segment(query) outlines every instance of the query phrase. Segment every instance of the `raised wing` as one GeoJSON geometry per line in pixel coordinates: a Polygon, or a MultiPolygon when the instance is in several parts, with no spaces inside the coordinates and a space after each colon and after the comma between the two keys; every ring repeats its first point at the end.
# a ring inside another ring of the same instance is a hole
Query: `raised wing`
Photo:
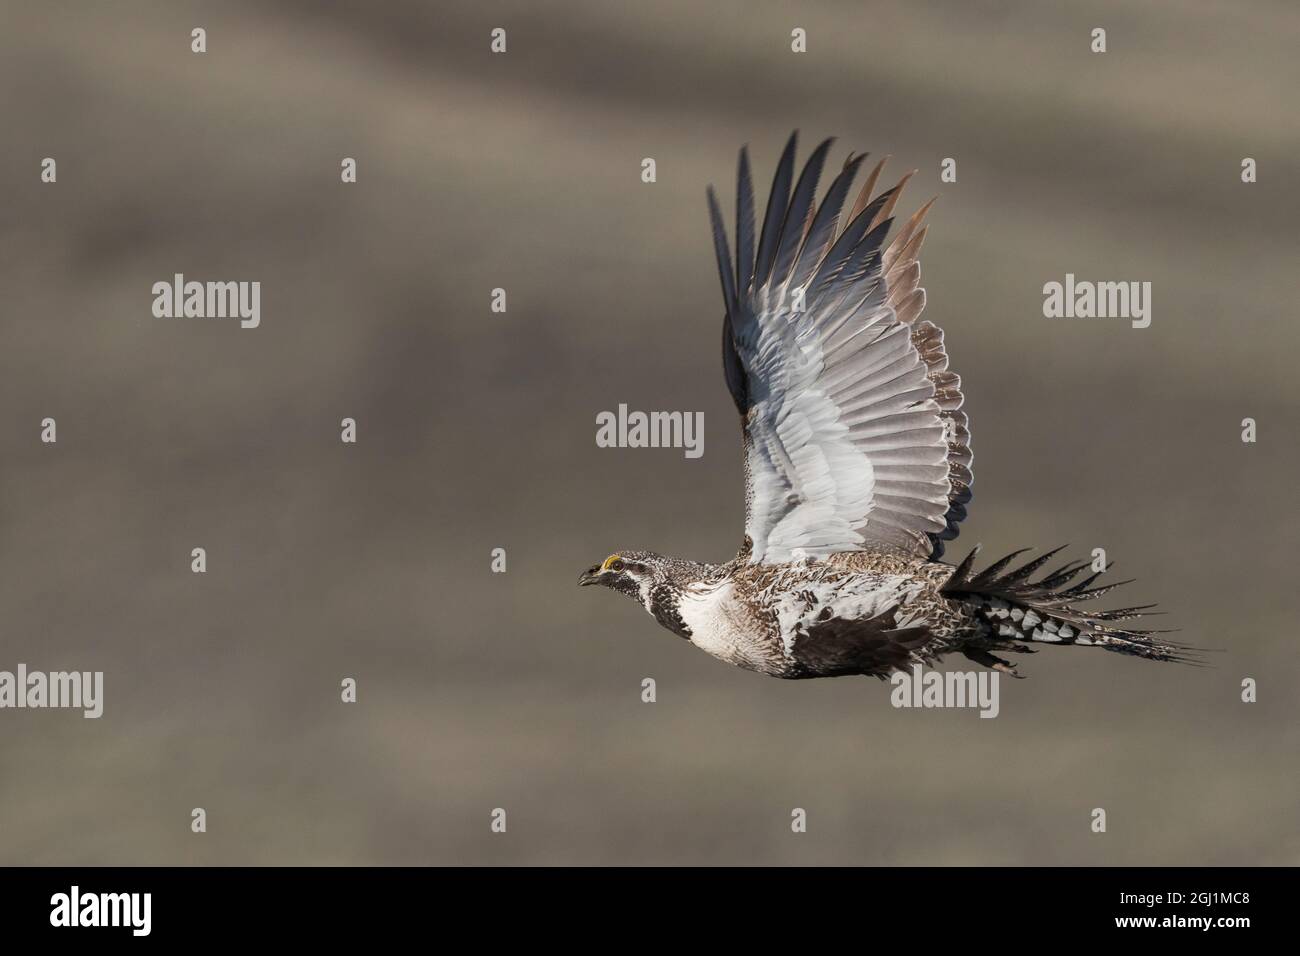
{"type": "Polygon", "coordinates": [[[709,206],[726,310],[723,326],[723,362],[726,381],[743,419],[746,480],[746,532],[751,562],[775,563],[885,546],[936,559],[966,513],[971,481],[969,435],[958,376],[948,370],[941,329],[918,318],[925,304],[917,256],[927,230],[921,223],[933,200],[922,207],[886,246],[892,211],[909,176],[872,199],[883,161],[871,171],[842,231],[836,231],[852,180],[866,156],[850,157],[818,207],[814,199],[831,140],[818,145],[796,183],[793,178],[796,135],[792,135],[779,162],[760,235],[756,239],[753,192],[746,149],[740,152],[734,264],[713,188],[709,189],[709,206]]]}

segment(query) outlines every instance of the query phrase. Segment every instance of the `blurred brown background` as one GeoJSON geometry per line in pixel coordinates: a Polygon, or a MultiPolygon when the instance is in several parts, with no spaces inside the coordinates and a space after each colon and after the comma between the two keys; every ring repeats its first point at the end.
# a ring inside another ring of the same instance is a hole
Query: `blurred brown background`
{"type": "Polygon", "coordinates": [[[1299,11],[1292,2],[1044,3],[72,3],[30,1],[0,11],[0,283],[0,528],[1,668],[105,670],[105,717],[65,711],[0,711],[0,863],[404,863],[1295,864],[1298,860],[1295,531],[1297,121],[1299,11]],[[1108,549],[1133,603],[1160,601],[1187,642],[1224,649],[1200,670],[1065,648],[1022,659],[1030,680],[1002,684],[1001,714],[895,710],[875,680],[777,682],[712,662],[615,594],[578,590],[576,573],[621,546],[720,561],[735,553],[742,520],[739,438],[716,352],[721,308],[703,198],[707,182],[732,195],[737,147],[750,142],[761,195],[792,127],[848,150],[894,155],[886,175],[919,168],[903,210],[940,193],[922,265],[930,306],[965,382],[974,435],[976,496],[952,558],[983,541],[990,556],[1024,545],[1108,549]],[[178,271],[190,278],[262,281],[262,323],[152,318],[150,285],[178,271]],[[1064,277],[1153,282],[1153,325],[1042,318],[1042,284],[1064,277]],[[595,448],[595,413],[630,407],[705,411],[705,454],[595,448]],[[489,30],[508,29],[508,54],[489,54],[489,30]],[[358,445],[338,441],[343,416],[359,420],[358,445]],[[1238,701],[1243,676],[1259,680],[1259,704],[1238,701]],[[1107,28],[1110,53],[1089,53],[1092,27],[1107,28]],[[1241,157],[1258,159],[1260,182],[1240,183],[1241,157]],[[359,183],[339,183],[342,157],[358,159],[359,183]],[[339,702],[342,677],[358,678],[359,703],[339,702]],[[493,807],[509,810],[508,834],[488,832],[493,807]],[[58,445],[38,441],[43,417],[58,419],[58,445]],[[1089,832],[1091,808],[1108,809],[1109,833],[1089,832]],[[939,183],[940,159],[958,159],[958,183],[939,183]],[[790,833],[790,808],[808,809],[808,833],[790,833]],[[190,808],[207,809],[209,833],[190,833],[190,808]],[[489,573],[492,548],[508,549],[508,574],[489,573]],[[38,181],[44,156],[58,159],[57,185],[38,181]],[[639,182],[644,156],[657,158],[659,183],[639,182]],[[808,54],[789,52],[793,27],[808,30],[808,54]],[[488,311],[496,286],[509,290],[508,314],[488,311]],[[194,546],[208,549],[208,574],[189,571],[194,546]],[[192,27],[208,30],[208,53],[190,53],[192,27]],[[1239,441],[1245,416],[1259,421],[1258,444],[1239,441]],[[658,704],[639,701],[645,676],[658,680],[658,704]]]}

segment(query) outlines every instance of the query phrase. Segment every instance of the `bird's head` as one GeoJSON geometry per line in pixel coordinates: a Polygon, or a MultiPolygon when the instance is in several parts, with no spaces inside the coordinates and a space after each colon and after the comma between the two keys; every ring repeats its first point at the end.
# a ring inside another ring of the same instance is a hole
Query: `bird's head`
{"type": "Polygon", "coordinates": [[[625,550],[610,555],[600,564],[591,566],[581,574],[578,582],[580,586],[601,585],[631,596],[648,607],[651,590],[658,584],[667,580],[667,560],[661,555],[647,551],[625,550]]]}

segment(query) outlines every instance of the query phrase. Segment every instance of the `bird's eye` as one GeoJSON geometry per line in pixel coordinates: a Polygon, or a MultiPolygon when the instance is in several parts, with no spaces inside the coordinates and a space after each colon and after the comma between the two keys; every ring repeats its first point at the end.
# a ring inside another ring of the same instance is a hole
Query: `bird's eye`
{"type": "Polygon", "coordinates": [[[625,566],[623,560],[616,560],[611,562],[609,566],[610,570],[617,572],[624,570],[625,566]]]}

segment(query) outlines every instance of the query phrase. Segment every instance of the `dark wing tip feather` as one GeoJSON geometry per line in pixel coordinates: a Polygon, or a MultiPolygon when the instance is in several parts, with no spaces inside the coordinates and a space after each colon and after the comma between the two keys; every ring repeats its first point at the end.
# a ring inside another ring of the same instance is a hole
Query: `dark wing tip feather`
{"type": "Polygon", "coordinates": [[[747,146],[742,146],[738,162],[736,228],[736,275],[737,291],[740,296],[746,295],[751,283],[754,271],[755,239],[754,198],[747,146]]]}
{"type": "Polygon", "coordinates": [[[817,189],[829,150],[834,142],[833,138],[827,138],[816,147],[804,165],[785,213],[773,261],[770,270],[764,277],[773,283],[782,283],[787,279],[810,226],[816,208],[815,203],[817,189]]]}
{"type": "Polygon", "coordinates": [[[797,147],[798,129],[792,132],[783,151],[774,177],[764,218],[755,265],[754,282],[756,286],[765,280],[774,260],[789,200],[793,177],[795,153],[797,147]]]}
{"type": "Polygon", "coordinates": [[[734,314],[738,304],[736,288],[731,257],[721,213],[714,188],[710,185],[707,189],[707,195],[715,249],[726,309],[728,315],[734,314]]]}

